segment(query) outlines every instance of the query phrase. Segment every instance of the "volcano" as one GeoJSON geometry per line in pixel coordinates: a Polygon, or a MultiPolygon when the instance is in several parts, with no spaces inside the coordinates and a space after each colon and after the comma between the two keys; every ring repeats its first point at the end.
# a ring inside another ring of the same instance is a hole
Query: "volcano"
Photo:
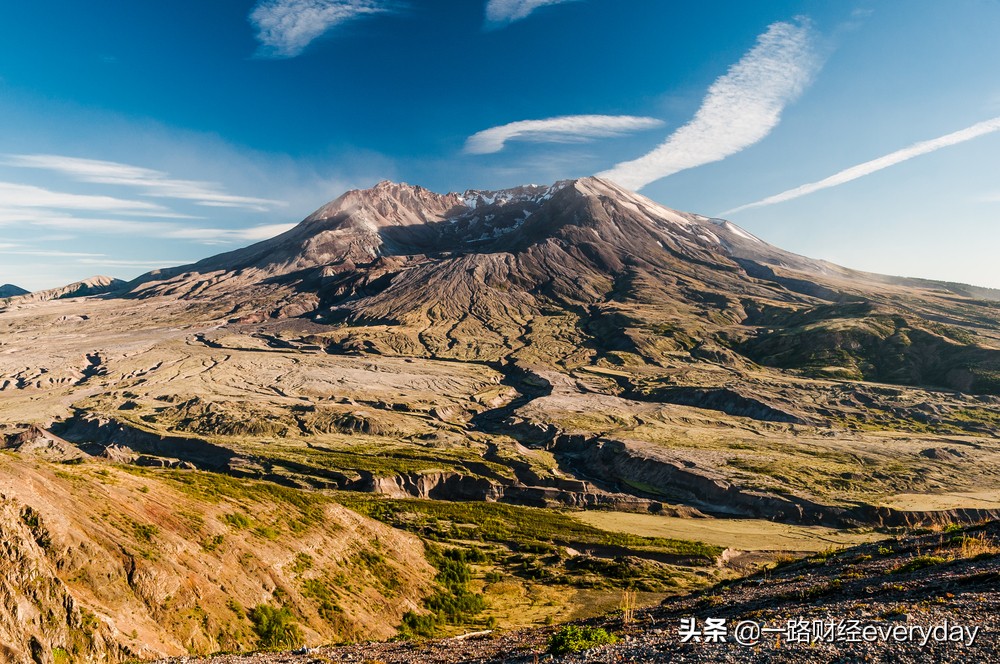
{"type": "Polygon", "coordinates": [[[868,378],[912,385],[925,384],[990,393],[997,393],[997,358],[991,342],[963,344],[940,325],[949,322],[983,332],[980,314],[993,315],[1000,291],[966,285],[870,274],[776,248],[729,221],[673,210],[600,178],[583,178],[542,186],[524,186],[508,190],[438,194],[417,186],[383,182],[370,189],[349,191],[280,236],[190,265],[150,273],[129,284],[130,297],[230,301],[234,320],[246,323],[293,318],[346,327],[345,347],[430,357],[501,361],[537,342],[550,347],[555,341],[537,323],[568,315],[565,342],[635,355],[644,363],[668,366],[673,355],[695,352],[739,365],[743,360],[830,377],[868,378]]]}

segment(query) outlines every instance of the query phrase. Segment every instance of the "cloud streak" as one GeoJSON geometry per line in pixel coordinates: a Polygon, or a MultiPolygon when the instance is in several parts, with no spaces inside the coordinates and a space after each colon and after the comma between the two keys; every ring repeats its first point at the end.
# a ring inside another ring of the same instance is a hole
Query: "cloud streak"
{"type": "Polygon", "coordinates": [[[564,3],[573,0],[489,0],[486,5],[486,18],[487,26],[499,27],[525,18],[539,7],[564,3]]]}
{"type": "Polygon", "coordinates": [[[938,150],[965,142],[1000,130],[1000,116],[934,139],[919,142],[899,150],[841,171],[833,175],[816,182],[805,184],[758,201],[737,207],[722,213],[724,215],[784,202],[822,190],[841,185],[903,162],[938,150]]]}
{"type": "Polygon", "coordinates": [[[589,141],[596,138],[611,137],[662,126],[663,122],[655,118],[627,116],[589,115],[576,115],[556,117],[547,119],[519,121],[481,131],[469,137],[465,144],[464,151],[468,154],[487,154],[501,151],[507,142],[513,140],[564,143],[589,141]]]}
{"type": "Polygon", "coordinates": [[[649,153],[635,160],[620,163],[597,175],[610,179],[627,188],[637,190],[659,179],[687,169],[722,160],[762,140],[778,125],[784,108],[798,97],[811,81],[821,65],[821,59],[813,47],[812,31],[808,22],[801,20],[773,23],[758,39],[754,47],[710,86],[701,106],[692,120],[675,131],[665,142],[649,153]]]}
{"type": "Polygon", "coordinates": [[[249,16],[250,23],[255,27],[260,45],[257,56],[269,58],[292,58],[301,54],[310,43],[337,25],[360,17],[392,11],[387,0],[261,0],[254,8],[249,16]]]}
{"type": "Polygon", "coordinates": [[[295,223],[269,224],[238,228],[200,227],[170,222],[84,217],[56,213],[43,209],[17,212],[0,208],[0,225],[27,225],[56,230],[90,234],[129,235],[153,238],[194,241],[206,244],[233,242],[258,241],[273,237],[294,227],[295,223]]]}
{"type": "Polygon", "coordinates": [[[285,204],[281,201],[255,197],[239,196],[226,193],[217,183],[169,178],[168,174],[157,170],[114,162],[47,154],[19,154],[3,156],[2,163],[9,166],[47,170],[59,173],[80,182],[138,188],[146,195],[153,197],[188,200],[202,206],[236,208],[263,211],[285,204]]]}
{"type": "Polygon", "coordinates": [[[18,212],[27,209],[55,209],[162,217],[183,217],[162,206],[146,202],[124,199],[102,195],[85,195],[54,191],[36,186],[7,182],[0,182],[0,213],[18,212]]]}

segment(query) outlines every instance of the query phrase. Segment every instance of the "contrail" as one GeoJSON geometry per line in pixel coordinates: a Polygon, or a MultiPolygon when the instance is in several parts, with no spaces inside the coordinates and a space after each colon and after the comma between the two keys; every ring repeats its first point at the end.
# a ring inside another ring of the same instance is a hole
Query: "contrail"
{"type": "Polygon", "coordinates": [[[947,147],[968,141],[987,134],[1000,130],[1000,116],[976,124],[966,128],[937,138],[916,143],[910,146],[841,171],[820,181],[806,184],[769,197],[722,212],[720,217],[749,209],[771,205],[793,199],[846,183],[916,157],[947,147]]]}

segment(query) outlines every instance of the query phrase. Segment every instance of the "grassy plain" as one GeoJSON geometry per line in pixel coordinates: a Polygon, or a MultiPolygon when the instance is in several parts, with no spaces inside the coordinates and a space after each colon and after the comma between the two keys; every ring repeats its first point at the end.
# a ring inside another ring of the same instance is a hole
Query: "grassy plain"
{"type": "Polygon", "coordinates": [[[599,511],[585,511],[572,515],[580,522],[610,532],[646,537],[659,537],[698,540],[714,546],[749,551],[817,552],[834,547],[848,546],[884,538],[886,535],[870,530],[841,530],[819,526],[803,526],[779,523],[758,519],[718,519],[682,518],[645,514],[622,513],[599,511]]]}

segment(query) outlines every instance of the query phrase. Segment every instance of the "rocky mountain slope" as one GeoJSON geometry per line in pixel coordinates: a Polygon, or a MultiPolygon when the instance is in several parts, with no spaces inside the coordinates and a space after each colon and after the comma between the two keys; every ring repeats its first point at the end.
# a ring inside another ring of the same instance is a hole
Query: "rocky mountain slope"
{"type": "Polygon", "coordinates": [[[416,609],[433,576],[419,541],[316,496],[301,495],[289,489],[250,482],[222,481],[182,474],[144,473],[140,464],[127,470],[83,464],[81,456],[69,457],[74,463],[46,463],[38,457],[54,458],[72,446],[36,430],[16,444],[22,455],[0,455],[0,534],[4,543],[0,559],[0,642],[3,662],[53,661],[61,656],[75,661],[130,660],[188,653],[244,650],[257,645],[250,609],[284,602],[298,607],[297,625],[304,638],[325,642],[352,632],[366,638],[389,638],[404,611],[416,609]],[[339,590],[332,579],[350,575],[352,591],[339,590]]]}

